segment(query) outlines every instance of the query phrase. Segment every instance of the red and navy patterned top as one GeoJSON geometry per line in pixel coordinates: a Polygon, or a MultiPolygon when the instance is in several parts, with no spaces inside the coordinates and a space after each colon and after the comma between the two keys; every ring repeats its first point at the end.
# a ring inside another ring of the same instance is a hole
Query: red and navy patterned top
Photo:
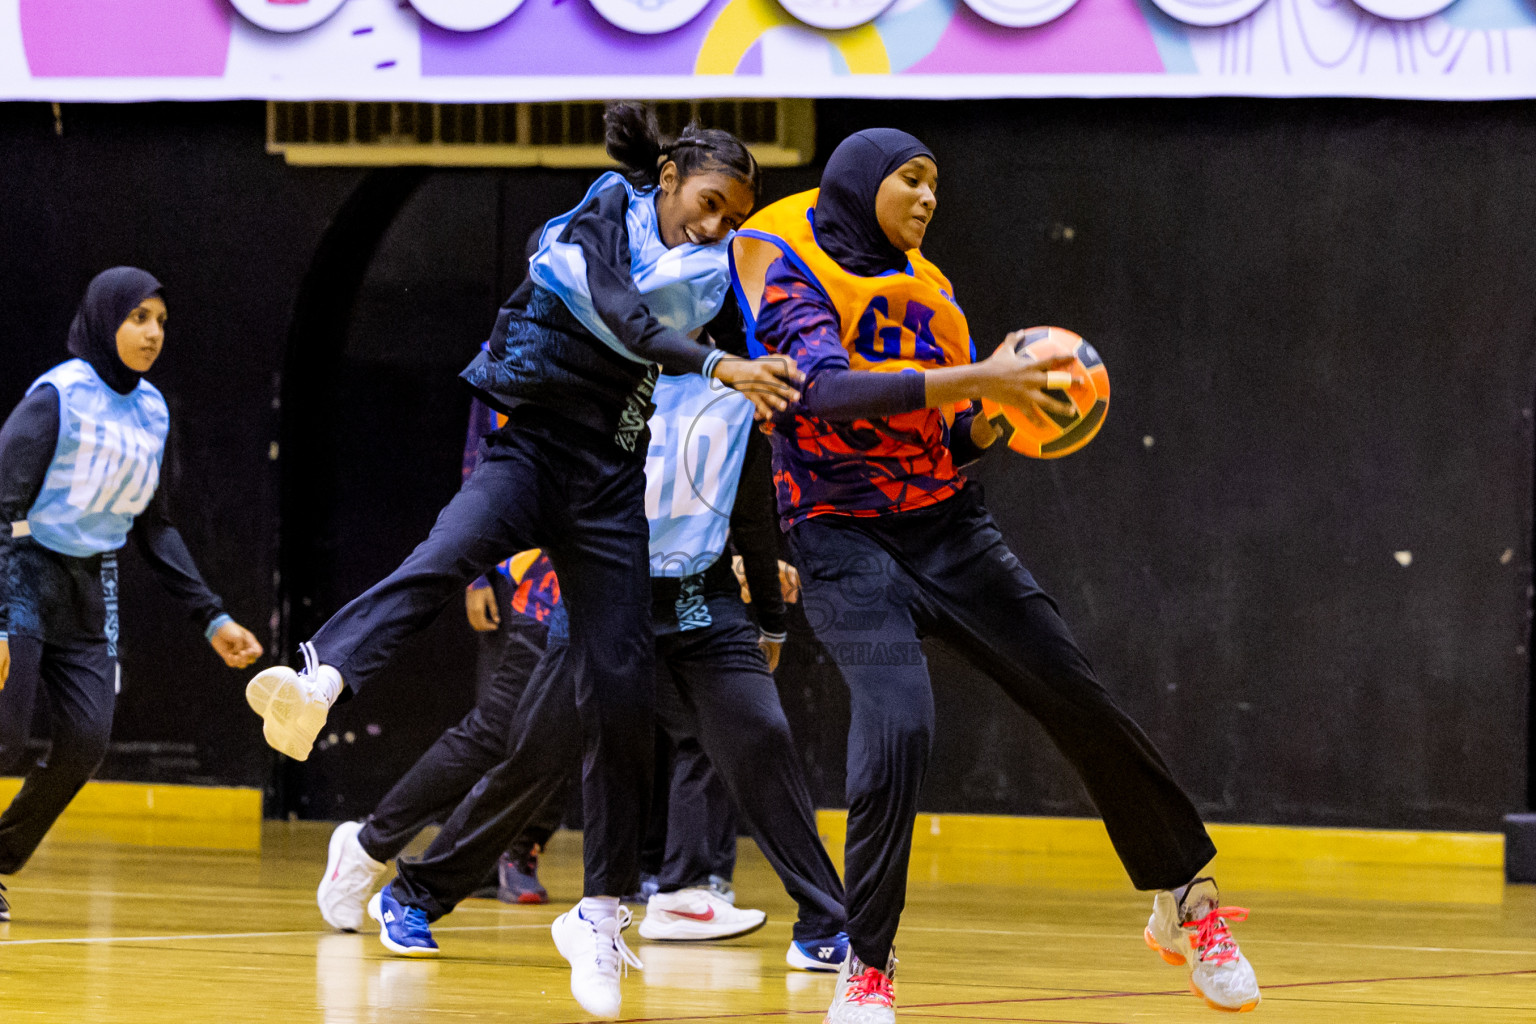
{"type": "Polygon", "coordinates": [[[774,425],[774,468],[781,525],[785,529],[813,516],[829,514],[872,517],[928,506],[955,495],[967,481],[957,466],[974,458],[968,438],[972,412],[960,412],[952,432],[964,450],[958,456],[951,448],[952,429],[938,409],[921,408],[923,389],[918,371],[883,374],[851,370],[836,308],[813,280],[782,257],[770,266],[755,327],[755,339],[768,351],[792,357],[806,377],[801,404],[774,425]],[[884,378],[886,400],[875,404],[904,408],[884,416],[832,420],[814,415],[805,408],[818,406],[818,385],[841,375],[837,372],[884,378]]]}

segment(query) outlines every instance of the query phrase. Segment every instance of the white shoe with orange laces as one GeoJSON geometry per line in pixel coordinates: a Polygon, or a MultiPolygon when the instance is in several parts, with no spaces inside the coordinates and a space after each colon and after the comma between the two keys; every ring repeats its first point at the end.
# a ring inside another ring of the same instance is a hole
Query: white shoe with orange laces
{"type": "Polygon", "coordinates": [[[850,951],[840,970],[832,1003],[824,1019],[824,1024],[894,1024],[895,1018],[893,976],[896,963],[894,956],[889,959],[885,972],[865,965],[850,951]]]}
{"type": "Polygon", "coordinates": [[[1248,909],[1219,906],[1219,894],[1213,878],[1199,878],[1190,883],[1181,901],[1170,891],[1159,892],[1155,898],[1153,911],[1144,935],[1146,944],[1170,964],[1190,966],[1190,990],[1213,1009],[1231,1012],[1253,1011],[1262,999],[1252,966],[1241,953],[1226,924],[1226,920],[1241,921],[1247,919],[1248,909]]]}

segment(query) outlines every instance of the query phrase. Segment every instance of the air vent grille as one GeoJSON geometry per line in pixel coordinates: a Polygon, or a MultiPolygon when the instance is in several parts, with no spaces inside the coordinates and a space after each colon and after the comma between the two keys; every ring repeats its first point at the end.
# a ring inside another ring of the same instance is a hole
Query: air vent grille
{"type": "MultiPolygon", "coordinates": [[[[602,102],[470,104],[347,102],[272,102],[268,104],[267,151],[284,156],[291,164],[323,165],[556,166],[563,167],[605,166],[612,163],[603,150],[602,102]]],[[[692,119],[706,126],[727,129],[746,141],[761,163],[774,167],[808,163],[814,140],[814,106],[811,100],[751,100],[661,101],[654,104],[663,131],[674,136],[692,119]]]]}

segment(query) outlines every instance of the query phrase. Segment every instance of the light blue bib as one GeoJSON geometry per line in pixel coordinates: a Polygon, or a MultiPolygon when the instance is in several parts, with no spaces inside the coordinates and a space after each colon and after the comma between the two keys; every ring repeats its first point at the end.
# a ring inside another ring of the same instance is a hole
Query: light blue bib
{"type": "Polygon", "coordinates": [[[629,197],[626,218],[632,278],[652,316],[661,323],[688,335],[709,323],[719,311],[729,285],[728,240],[707,247],[686,243],[670,250],[660,238],[653,190],[638,192],[622,175],[611,171],[597,180],[576,208],[548,222],[541,235],[539,249],[530,260],[530,276],[537,285],[557,295],[583,326],[617,353],[635,362],[647,362],[621,343],[596,312],[588,288],[586,258],[578,245],[557,240],[577,212],[599,193],[615,186],[625,189],[629,197]]]}
{"type": "Polygon", "coordinates": [[[753,420],[753,408],[748,398],[718,382],[693,375],[679,376],[661,375],[653,397],[656,409],[649,423],[651,442],[647,453],[645,506],[650,525],[651,576],[679,578],[701,573],[714,563],[724,550],[753,420]]]}
{"type": "Polygon", "coordinates": [[[121,549],[137,515],[145,510],[157,487],[169,421],[168,407],[161,393],[145,380],[126,397],[109,388],[86,362],[74,358],[51,369],[32,384],[27,393],[47,383],[57,390],[60,401],[60,428],[55,452],[39,495],[26,516],[32,537],[45,548],[74,557],[84,557],[121,549]]]}

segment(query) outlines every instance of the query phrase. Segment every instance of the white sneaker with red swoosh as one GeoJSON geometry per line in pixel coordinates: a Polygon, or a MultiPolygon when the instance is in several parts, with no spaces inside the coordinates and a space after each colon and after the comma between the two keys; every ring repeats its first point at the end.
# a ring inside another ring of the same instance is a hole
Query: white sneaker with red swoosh
{"type": "Polygon", "coordinates": [[[639,934],[649,940],[698,941],[729,938],[747,934],[760,928],[766,921],[766,914],[760,910],[736,908],[710,887],[693,887],[669,893],[657,893],[648,899],[646,915],[639,927],[639,934]]]}

